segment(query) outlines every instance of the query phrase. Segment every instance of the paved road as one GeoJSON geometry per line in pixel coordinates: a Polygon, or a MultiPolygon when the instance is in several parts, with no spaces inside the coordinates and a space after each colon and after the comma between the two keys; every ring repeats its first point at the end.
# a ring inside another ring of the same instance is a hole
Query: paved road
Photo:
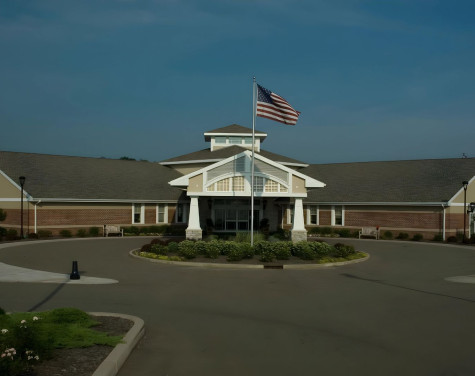
{"type": "Polygon", "coordinates": [[[475,375],[475,284],[449,282],[444,278],[475,275],[475,249],[415,243],[347,240],[372,256],[367,262],[322,270],[300,270],[210,269],[156,264],[128,257],[128,251],[144,243],[146,239],[126,238],[33,243],[0,250],[0,262],[57,273],[70,273],[72,260],[78,260],[81,275],[119,280],[116,284],[84,285],[32,283],[0,283],[0,306],[9,311],[45,310],[57,307],[72,306],[89,311],[107,311],[135,315],[145,319],[146,335],[120,372],[118,376],[252,375],[475,375]]]}

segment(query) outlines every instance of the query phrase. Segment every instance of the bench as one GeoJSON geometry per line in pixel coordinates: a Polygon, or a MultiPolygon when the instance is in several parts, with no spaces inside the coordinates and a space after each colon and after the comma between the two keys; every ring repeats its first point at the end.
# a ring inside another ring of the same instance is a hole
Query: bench
{"type": "Polygon", "coordinates": [[[359,231],[359,238],[360,240],[361,236],[370,237],[375,237],[377,241],[379,238],[379,228],[375,227],[363,227],[361,231],[359,231]]]}
{"type": "Polygon", "coordinates": [[[104,225],[103,228],[103,235],[104,237],[108,237],[111,233],[112,234],[120,236],[123,236],[123,229],[120,228],[120,226],[110,225],[104,225]]]}

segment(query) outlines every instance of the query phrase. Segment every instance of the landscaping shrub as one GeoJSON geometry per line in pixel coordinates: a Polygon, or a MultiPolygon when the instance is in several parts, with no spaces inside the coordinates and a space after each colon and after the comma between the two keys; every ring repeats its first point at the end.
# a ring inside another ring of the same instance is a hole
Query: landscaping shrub
{"type": "Polygon", "coordinates": [[[322,235],[333,235],[334,232],[333,228],[329,227],[321,227],[319,233],[322,235]]]}
{"type": "Polygon", "coordinates": [[[166,246],[173,240],[168,239],[156,238],[155,238],[151,241],[152,246],[154,244],[158,244],[166,246]]]}
{"type": "Polygon", "coordinates": [[[273,233],[273,235],[274,237],[280,240],[285,241],[290,239],[290,232],[291,231],[280,228],[279,227],[275,233],[273,233]]]}
{"type": "Polygon", "coordinates": [[[259,260],[262,262],[270,262],[274,261],[275,256],[271,249],[263,249],[260,254],[259,260]]]}
{"type": "Polygon", "coordinates": [[[8,229],[6,235],[6,239],[9,240],[15,240],[19,239],[18,235],[18,231],[15,229],[8,229]]]}
{"type": "Polygon", "coordinates": [[[170,243],[169,241],[167,248],[169,253],[177,253],[179,249],[178,243],[173,241],[171,241],[170,243]]]}
{"type": "Polygon", "coordinates": [[[312,227],[307,230],[308,235],[315,235],[320,233],[320,229],[317,227],[312,227]]]}
{"type": "Polygon", "coordinates": [[[439,241],[437,242],[443,241],[443,235],[441,234],[436,234],[438,235],[434,235],[433,241],[439,241]]]}
{"type": "Polygon", "coordinates": [[[272,252],[272,247],[270,242],[261,240],[261,241],[254,242],[254,252],[256,255],[260,255],[264,252],[272,252]]]}
{"type": "Polygon", "coordinates": [[[229,248],[228,252],[227,253],[227,258],[226,256],[227,261],[241,261],[243,258],[244,257],[242,249],[238,246],[238,243],[233,243],[237,246],[229,248]]]}
{"type": "Polygon", "coordinates": [[[187,259],[192,259],[196,257],[197,256],[197,252],[194,246],[195,244],[196,243],[190,240],[185,240],[179,243],[178,244],[178,255],[187,259]]]}
{"type": "Polygon", "coordinates": [[[100,233],[100,228],[98,227],[90,227],[89,230],[89,235],[93,237],[98,237],[100,233]]]}
{"type": "Polygon", "coordinates": [[[39,230],[37,234],[38,234],[38,238],[47,238],[52,237],[52,232],[49,230],[39,230]]]}
{"type": "Polygon", "coordinates": [[[152,245],[150,244],[145,244],[141,247],[140,252],[152,252],[152,245]]]}
{"type": "Polygon", "coordinates": [[[341,243],[338,243],[334,245],[332,254],[334,257],[345,258],[352,254],[355,254],[356,252],[354,247],[350,245],[346,245],[341,243]]]}
{"type": "Polygon", "coordinates": [[[293,255],[304,260],[313,260],[317,258],[317,256],[313,249],[309,243],[305,241],[301,241],[294,244],[293,243],[291,249],[292,255],[293,255]]]}
{"type": "Polygon", "coordinates": [[[150,246],[150,252],[161,255],[166,255],[168,250],[167,246],[160,244],[149,244],[150,246]]]}
{"type": "Polygon", "coordinates": [[[65,229],[60,231],[60,235],[63,237],[67,237],[68,238],[72,237],[72,234],[70,230],[67,230],[65,229]]]}
{"type": "Polygon", "coordinates": [[[194,246],[195,246],[196,251],[198,255],[200,255],[205,256],[207,251],[207,244],[205,241],[201,240],[197,241],[196,241],[194,246]]]}
{"type": "Polygon", "coordinates": [[[79,229],[76,234],[77,237],[81,237],[82,238],[87,236],[87,233],[85,229],[79,229]]]}
{"type": "Polygon", "coordinates": [[[334,231],[337,234],[341,237],[344,238],[349,238],[353,235],[352,234],[350,229],[342,228],[343,229],[338,229],[334,231]]]}
{"type": "Polygon", "coordinates": [[[292,243],[290,242],[277,242],[275,243],[271,243],[271,246],[277,260],[288,260],[291,256],[291,249],[292,243]]]}
{"type": "Polygon", "coordinates": [[[399,233],[396,239],[403,240],[405,240],[409,238],[409,234],[407,233],[399,233]]]}
{"type": "Polygon", "coordinates": [[[423,235],[421,234],[414,234],[412,238],[412,241],[419,241],[423,239],[423,235]]]}
{"type": "Polygon", "coordinates": [[[29,239],[38,239],[39,237],[37,233],[29,233],[28,236],[29,239]]]}
{"type": "Polygon", "coordinates": [[[221,245],[219,240],[212,240],[206,243],[206,251],[205,256],[212,259],[217,259],[220,254],[221,245]]]}
{"type": "Polygon", "coordinates": [[[0,239],[2,239],[5,235],[6,237],[7,231],[5,228],[1,227],[0,228],[0,239]]]}
{"type": "Polygon", "coordinates": [[[393,239],[393,235],[391,231],[385,231],[383,235],[383,239],[389,240],[393,239]]]}
{"type": "Polygon", "coordinates": [[[449,242],[456,243],[457,241],[457,237],[455,236],[451,236],[447,238],[447,242],[449,242]]]}
{"type": "Polygon", "coordinates": [[[334,248],[327,243],[323,242],[308,242],[309,245],[315,254],[317,258],[321,258],[329,256],[332,252],[334,248]]]}
{"type": "Polygon", "coordinates": [[[254,250],[250,243],[238,243],[239,246],[243,255],[243,258],[248,259],[252,259],[254,256],[254,250]]]}

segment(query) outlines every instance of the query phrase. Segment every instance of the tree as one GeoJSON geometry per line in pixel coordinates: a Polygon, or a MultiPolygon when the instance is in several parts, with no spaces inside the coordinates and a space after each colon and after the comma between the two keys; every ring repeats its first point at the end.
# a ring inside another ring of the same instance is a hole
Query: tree
{"type": "Polygon", "coordinates": [[[123,156],[119,159],[122,160],[128,160],[135,161],[136,159],[128,157],[129,156],[123,156]]]}

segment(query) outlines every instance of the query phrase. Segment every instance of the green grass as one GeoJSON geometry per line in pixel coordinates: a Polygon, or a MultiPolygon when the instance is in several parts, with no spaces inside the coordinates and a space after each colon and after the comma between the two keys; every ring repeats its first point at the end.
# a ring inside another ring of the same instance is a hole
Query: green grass
{"type": "Polygon", "coordinates": [[[110,336],[106,333],[93,330],[93,327],[100,324],[86,313],[74,308],[61,308],[49,311],[32,313],[15,313],[0,316],[0,328],[10,330],[13,332],[22,320],[26,320],[25,325],[28,325],[34,332],[40,346],[46,349],[51,348],[76,348],[89,347],[95,345],[103,345],[114,346],[121,342],[121,336],[110,336]],[[38,317],[39,319],[34,321],[33,317],[38,317]]]}

